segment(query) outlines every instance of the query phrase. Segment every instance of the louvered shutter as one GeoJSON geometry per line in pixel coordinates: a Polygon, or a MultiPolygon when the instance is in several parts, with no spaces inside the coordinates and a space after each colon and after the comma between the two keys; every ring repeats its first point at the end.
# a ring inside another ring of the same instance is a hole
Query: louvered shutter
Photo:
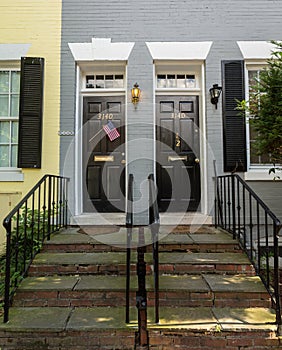
{"type": "Polygon", "coordinates": [[[245,97],[244,84],[244,61],[222,61],[223,93],[223,127],[224,149],[224,171],[227,172],[247,171],[246,142],[246,133],[245,118],[236,108],[237,104],[236,100],[242,101],[245,97]]]}
{"type": "Polygon", "coordinates": [[[43,89],[43,81],[44,59],[40,58],[23,57],[21,60],[21,72],[20,95],[19,120],[19,134],[18,157],[18,168],[41,168],[42,133],[43,89]]]}

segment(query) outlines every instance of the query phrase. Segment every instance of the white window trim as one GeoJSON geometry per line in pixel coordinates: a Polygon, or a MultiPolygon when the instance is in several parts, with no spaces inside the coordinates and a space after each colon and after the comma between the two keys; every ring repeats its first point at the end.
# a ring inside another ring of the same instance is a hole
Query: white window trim
{"type": "MultiPolygon", "coordinates": [[[[13,59],[9,54],[10,50],[16,48],[17,50],[17,45],[4,44],[0,44],[0,55],[1,53],[1,49],[8,48],[8,51],[5,57],[1,56],[0,59],[0,70],[3,71],[7,70],[12,71],[20,71],[20,64],[19,57],[13,59]],[[9,56],[9,60],[5,59],[9,56]]],[[[14,167],[0,167],[0,182],[20,182],[24,181],[24,174],[22,173],[22,169],[14,167]]],[[[19,45],[18,49],[22,55],[26,53],[30,45],[26,44],[27,45],[19,45]]],[[[3,118],[1,120],[19,120],[19,118],[12,117],[7,119],[3,118]]],[[[15,55],[19,52],[16,50],[15,55]]]]}
{"type": "MultiPolygon", "coordinates": [[[[201,130],[200,145],[200,159],[204,160],[200,162],[201,170],[201,200],[200,198],[201,206],[201,213],[209,216],[210,210],[208,200],[208,163],[207,154],[211,150],[207,149],[206,126],[206,98],[204,86],[205,86],[205,63],[203,59],[199,60],[195,60],[195,57],[186,61],[183,61],[183,56],[178,60],[171,60],[166,58],[162,60],[154,60],[153,73],[154,77],[153,81],[154,95],[154,104],[155,102],[155,96],[162,95],[187,95],[185,96],[194,95],[199,96],[199,129],[201,130]],[[189,73],[195,74],[196,84],[196,88],[157,88],[157,75],[160,74],[179,73],[183,73],[183,69],[189,73]]],[[[156,142],[154,142],[154,154],[156,158],[156,142]]],[[[154,108],[154,123],[156,123],[156,113],[154,108]]],[[[210,49],[212,42],[207,48],[210,49]]],[[[146,43],[148,47],[150,43],[146,43]]],[[[153,135],[156,139],[156,134],[153,135]]],[[[166,46],[170,48],[170,45],[166,46]]],[[[156,162],[154,162],[154,163],[156,167],[156,162]]],[[[154,170],[156,174],[156,168],[154,170]]]]}
{"type": "Polygon", "coordinates": [[[20,182],[24,181],[24,174],[22,173],[21,169],[17,168],[0,168],[0,182],[20,182]]]}
{"type": "MultiPolygon", "coordinates": [[[[83,123],[83,98],[89,96],[125,96],[125,103],[127,107],[127,96],[126,92],[127,80],[127,61],[115,61],[111,62],[101,61],[93,61],[91,62],[79,62],[76,67],[76,96],[75,119],[75,136],[71,147],[75,155],[75,164],[74,191],[76,200],[71,209],[74,216],[83,214],[83,191],[82,161],[83,137],[82,133],[83,123]],[[103,89],[91,88],[84,88],[86,79],[86,75],[94,71],[103,74],[108,74],[107,67],[111,72],[124,74],[124,88],[107,88],[103,89]]],[[[127,108],[125,111],[125,121],[127,126],[127,108]]],[[[67,157],[71,157],[72,152],[69,152],[67,157]]],[[[68,176],[67,172],[63,175],[68,176]]],[[[126,182],[128,177],[126,173],[126,182]]],[[[127,155],[127,147],[125,151],[127,155]]],[[[69,159],[70,163],[73,160],[69,159]]],[[[126,141],[126,148],[127,146],[127,139],[126,141]]]]}
{"type": "Polygon", "coordinates": [[[181,60],[177,61],[173,60],[165,60],[161,61],[156,59],[154,62],[155,71],[154,76],[154,83],[155,91],[156,95],[160,94],[161,95],[165,94],[169,95],[178,94],[187,94],[200,95],[202,90],[202,81],[201,79],[203,62],[199,61],[191,60],[185,62],[181,60]],[[157,74],[190,74],[195,75],[196,86],[192,88],[181,88],[177,87],[173,88],[169,87],[170,88],[161,88],[157,87],[157,74]]]}
{"type": "MultiPolygon", "coordinates": [[[[273,167],[273,164],[262,164],[264,165],[256,164],[250,164],[250,141],[249,122],[249,118],[250,117],[246,116],[246,139],[247,161],[247,172],[244,173],[244,179],[248,181],[273,181],[276,176],[280,177],[280,180],[282,180],[282,171],[277,171],[279,172],[269,174],[269,169],[273,167]]],[[[266,57],[264,57],[260,60],[252,58],[245,61],[245,91],[246,101],[250,100],[249,99],[249,70],[257,70],[261,69],[267,65],[266,57]]],[[[279,181],[279,177],[275,179],[279,181]]]]}

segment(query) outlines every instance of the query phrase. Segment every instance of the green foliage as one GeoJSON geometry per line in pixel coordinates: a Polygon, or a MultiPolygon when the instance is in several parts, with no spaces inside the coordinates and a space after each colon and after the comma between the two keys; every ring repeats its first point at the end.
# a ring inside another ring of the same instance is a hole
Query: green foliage
{"type": "MultiPolygon", "coordinates": [[[[16,225],[17,217],[13,217],[14,227],[11,234],[11,254],[10,277],[10,286],[17,286],[23,278],[23,274],[28,266],[29,262],[32,260],[36,253],[40,251],[44,238],[43,236],[47,229],[47,215],[42,211],[27,209],[22,209],[18,217],[18,223],[16,225]]],[[[4,252],[0,257],[0,307],[4,296],[5,281],[6,255],[4,252]]]]}
{"type": "Polygon", "coordinates": [[[272,43],[276,45],[276,48],[268,62],[267,67],[260,72],[260,78],[255,85],[251,87],[251,91],[249,101],[239,101],[237,109],[246,112],[251,116],[250,121],[258,135],[254,143],[258,155],[269,154],[273,168],[271,168],[269,172],[275,172],[282,163],[282,79],[282,43],[272,41],[272,43]]]}

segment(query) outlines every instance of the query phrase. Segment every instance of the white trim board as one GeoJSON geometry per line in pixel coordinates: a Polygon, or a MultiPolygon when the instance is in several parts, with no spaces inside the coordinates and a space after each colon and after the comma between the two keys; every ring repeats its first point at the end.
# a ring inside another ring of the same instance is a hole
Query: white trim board
{"type": "Polygon", "coordinates": [[[135,43],[131,42],[126,42],[112,43],[110,38],[92,38],[92,43],[68,43],[69,47],[76,62],[77,61],[127,61],[135,43]]]}
{"type": "Polygon", "coordinates": [[[247,60],[269,59],[271,56],[272,51],[275,49],[275,45],[269,42],[265,41],[237,41],[237,45],[238,45],[244,59],[247,60]]]}
{"type": "Polygon", "coordinates": [[[205,60],[207,57],[209,52],[212,45],[211,40],[206,42],[145,42],[151,55],[154,60],[179,60],[177,61],[186,60],[205,60]]]}
{"type": "Polygon", "coordinates": [[[26,55],[31,45],[32,44],[0,44],[0,60],[7,61],[20,60],[21,58],[22,57],[26,55]]]}

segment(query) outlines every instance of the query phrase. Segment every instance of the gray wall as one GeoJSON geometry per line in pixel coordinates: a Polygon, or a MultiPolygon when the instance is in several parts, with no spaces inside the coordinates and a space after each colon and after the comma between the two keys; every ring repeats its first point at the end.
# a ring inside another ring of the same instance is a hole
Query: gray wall
{"type": "MultiPolygon", "coordinates": [[[[179,0],[145,0],[138,2],[119,0],[98,1],[94,0],[63,0],[62,17],[62,54],[61,77],[61,130],[74,130],[75,92],[75,64],[67,44],[71,42],[91,42],[92,37],[111,38],[113,42],[136,42],[128,63],[128,92],[136,80],[142,88],[143,98],[147,103],[139,105],[139,109],[134,115],[135,120],[152,123],[153,113],[152,107],[153,97],[153,70],[152,60],[145,45],[145,41],[213,41],[213,45],[206,61],[206,89],[207,97],[209,88],[215,83],[221,84],[221,60],[234,59],[243,59],[235,41],[248,40],[278,40],[282,38],[281,16],[282,10],[282,1],[272,0],[238,0],[234,1],[224,0],[203,1],[179,0]]],[[[217,171],[221,174],[223,161],[221,103],[216,111],[207,99],[207,135],[209,144],[217,161],[217,171]]],[[[151,161],[142,160],[131,164],[131,168],[138,182],[152,171],[153,166],[151,161]]],[[[133,161],[137,150],[150,160],[152,156],[152,145],[149,141],[129,150],[128,160],[133,161]]],[[[211,160],[209,166],[208,180],[209,188],[209,201],[213,201],[213,165],[211,160]]],[[[61,158],[63,167],[65,157],[71,138],[67,137],[61,137],[61,158]]],[[[130,140],[140,136],[140,131],[128,129],[130,140]]],[[[146,137],[151,137],[153,130],[149,127],[143,127],[142,134],[146,137]]],[[[276,207],[280,207],[275,197],[279,193],[274,189],[268,199],[276,203],[276,207]]],[[[74,177],[74,163],[69,162],[68,167],[69,176],[74,177]]],[[[264,183],[265,188],[270,186],[264,183]]],[[[261,189],[261,184],[256,187],[261,189]]]]}

